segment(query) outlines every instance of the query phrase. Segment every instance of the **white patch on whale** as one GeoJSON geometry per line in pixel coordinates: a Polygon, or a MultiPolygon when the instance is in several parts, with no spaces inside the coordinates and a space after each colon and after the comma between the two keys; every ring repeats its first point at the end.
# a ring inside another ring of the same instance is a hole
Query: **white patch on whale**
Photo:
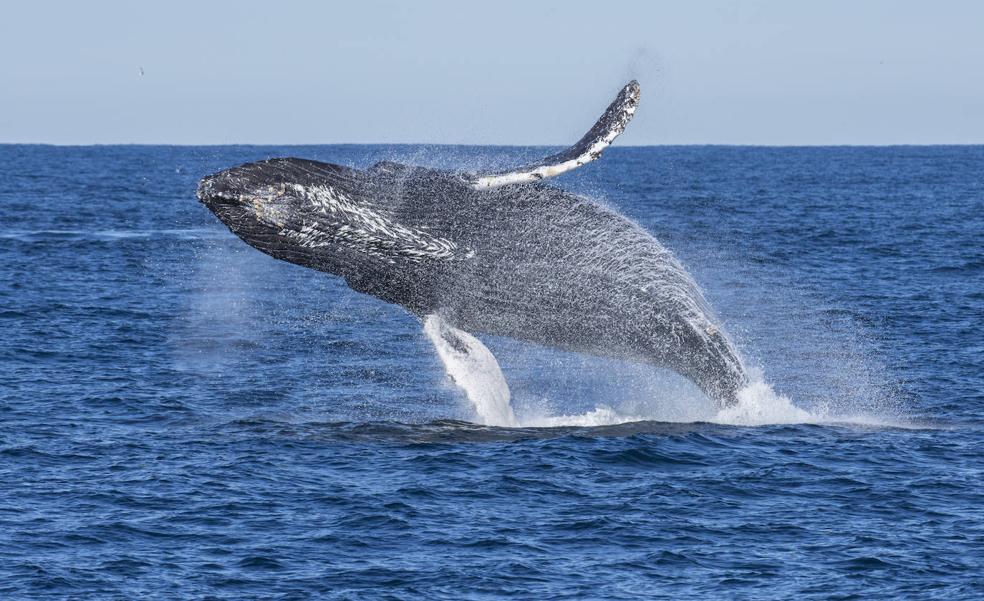
{"type": "Polygon", "coordinates": [[[424,320],[424,332],[433,344],[449,378],[461,389],[472,403],[480,424],[513,428],[518,425],[510,404],[510,393],[508,385],[496,360],[488,348],[472,335],[451,326],[436,315],[429,315],[424,320]]]}
{"type": "Polygon", "coordinates": [[[473,176],[469,182],[474,189],[494,188],[511,184],[527,183],[553,177],[577,168],[598,158],[624,130],[634,115],[639,103],[641,92],[637,81],[632,81],[625,86],[590,130],[573,146],[559,153],[545,158],[532,164],[502,172],[473,176]]]}
{"type": "MultiPolygon", "coordinates": [[[[293,184],[287,187],[297,197],[310,204],[318,218],[306,219],[299,229],[283,226],[283,220],[267,218],[268,213],[275,215],[275,211],[257,211],[258,218],[281,228],[280,234],[307,248],[313,248],[340,245],[360,251],[392,264],[398,261],[450,260],[473,257],[474,253],[468,250],[462,251],[454,241],[434,235],[420,229],[405,226],[368,207],[363,203],[357,203],[336,188],[327,185],[309,186],[293,184]]],[[[266,206],[276,203],[262,202],[266,206]]]]}

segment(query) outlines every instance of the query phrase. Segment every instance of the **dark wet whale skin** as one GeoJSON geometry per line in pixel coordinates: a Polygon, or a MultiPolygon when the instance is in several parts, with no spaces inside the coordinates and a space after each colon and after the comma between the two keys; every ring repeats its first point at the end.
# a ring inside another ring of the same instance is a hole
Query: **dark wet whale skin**
{"type": "Polygon", "coordinates": [[[458,174],[385,162],[366,171],[301,159],[288,158],[249,163],[201,179],[197,195],[239,238],[273,257],[343,277],[352,289],[405,307],[417,315],[437,314],[453,326],[466,331],[505,336],[572,351],[643,361],[682,373],[720,404],[731,405],[747,380],[741,360],[707,306],[699,287],[667,249],[634,222],[595,201],[537,182],[476,191],[458,174]]]}

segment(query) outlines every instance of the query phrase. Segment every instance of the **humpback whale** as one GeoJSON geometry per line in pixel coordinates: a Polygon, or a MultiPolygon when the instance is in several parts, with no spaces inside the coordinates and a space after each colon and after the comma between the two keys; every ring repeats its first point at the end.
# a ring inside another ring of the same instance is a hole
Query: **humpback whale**
{"type": "Polygon", "coordinates": [[[237,166],[203,178],[198,185],[197,197],[236,235],[253,247],[276,258],[339,276],[354,290],[402,306],[425,321],[429,334],[442,354],[493,356],[471,333],[503,336],[566,350],[648,363],[675,371],[688,378],[721,407],[734,404],[748,377],[739,354],[711,311],[698,285],[668,249],[633,221],[595,201],[546,184],[545,180],[597,159],[630,122],[640,100],[639,84],[628,82],[590,130],[572,147],[527,165],[497,172],[454,172],[382,161],[365,170],[298,158],[275,158],[237,166]]]}

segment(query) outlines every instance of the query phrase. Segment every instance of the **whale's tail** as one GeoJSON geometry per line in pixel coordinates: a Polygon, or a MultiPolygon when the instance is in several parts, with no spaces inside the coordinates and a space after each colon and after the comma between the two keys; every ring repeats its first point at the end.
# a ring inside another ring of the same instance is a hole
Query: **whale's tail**
{"type": "Polygon", "coordinates": [[[603,151],[622,133],[634,114],[640,99],[641,90],[637,81],[633,80],[626,84],[590,130],[574,145],[560,152],[524,166],[499,172],[470,175],[464,176],[469,184],[476,189],[494,188],[505,185],[531,182],[556,176],[579,167],[600,157],[603,151]]]}

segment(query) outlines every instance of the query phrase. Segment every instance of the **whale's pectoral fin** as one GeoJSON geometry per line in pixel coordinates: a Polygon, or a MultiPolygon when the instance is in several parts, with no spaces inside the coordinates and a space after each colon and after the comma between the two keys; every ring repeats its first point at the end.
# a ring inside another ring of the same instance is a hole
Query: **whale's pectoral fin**
{"type": "Polygon", "coordinates": [[[556,176],[581,166],[598,158],[605,149],[622,133],[634,114],[640,100],[640,86],[634,79],[625,86],[590,130],[574,145],[561,152],[524,166],[500,172],[485,174],[465,175],[467,182],[476,189],[492,188],[509,184],[530,182],[556,176]]]}
{"type": "Polygon", "coordinates": [[[510,394],[509,389],[498,363],[488,348],[473,336],[452,326],[436,315],[428,315],[424,320],[424,332],[433,344],[445,368],[447,374],[464,393],[473,404],[478,418],[483,424],[501,426],[516,426],[516,421],[510,406],[510,394]]]}

